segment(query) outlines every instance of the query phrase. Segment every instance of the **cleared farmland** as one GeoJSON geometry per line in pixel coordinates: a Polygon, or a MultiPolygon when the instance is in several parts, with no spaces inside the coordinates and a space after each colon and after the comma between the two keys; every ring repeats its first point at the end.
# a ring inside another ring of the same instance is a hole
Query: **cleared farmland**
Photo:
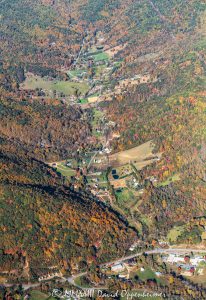
{"type": "Polygon", "coordinates": [[[81,82],[74,82],[64,81],[54,80],[50,80],[46,78],[42,78],[38,76],[33,75],[26,78],[26,80],[21,85],[21,89],[28,90],[42,89],[43,90],[47,93],[47,95],[51,97],[54,96],[54,92],[66,94],[64,95],[67,96],[75,95],[76,91],[83,95],[89,90],[89,86],[85,83],[81,82]]]}
{"type": "MultiPolygon", "coordinates": [[[[152,140],[149,141],[139,146],[132,148],[128,150],[123,151],[113,154],[109,156],[109,159],[112,165],[119,166],[121,166],[130,163],[141,163],[145,160],[150,158],[154,158],[154,154],[152,152],[154,148],[154,143],[153,145],[152,140]]],[[[147,164],[146,161],[145,162],[145,164],[147,164]]]]}

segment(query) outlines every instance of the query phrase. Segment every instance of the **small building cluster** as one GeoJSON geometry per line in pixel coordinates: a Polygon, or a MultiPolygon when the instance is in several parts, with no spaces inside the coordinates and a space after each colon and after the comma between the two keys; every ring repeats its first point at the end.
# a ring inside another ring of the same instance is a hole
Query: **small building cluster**
{"type": "Polygon", "coordinates": [[[206,265],[206,257],[201,256],[197,256],[191,257],[189,255],[183,256],[175,254],[169,254],[169,256],[167,256],[163,257],[163,261],[167,263],[171,264],[177,267],[178,271],[182,274],[180,275],[189,276],[195,275],[194,274],[197,269],[199,275],[200,275],[203,269],[199,268],[201,263],[205,263],[206,265]]]}

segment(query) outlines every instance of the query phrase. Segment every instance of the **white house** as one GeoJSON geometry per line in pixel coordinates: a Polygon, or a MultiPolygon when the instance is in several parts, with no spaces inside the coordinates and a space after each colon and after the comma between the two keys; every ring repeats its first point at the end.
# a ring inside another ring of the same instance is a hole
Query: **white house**
{"type": "Polygon", "coordinates": [[[120,278],[127,278],[129,276],[126,274],[121,274],[117,276],[120,278]]]}
{"type": "Polygon", "coordinates": [[[155,274],[158,278],[159,277],[163,274],[160,272],[156,271],[155,274]]]}
{"type": "Polygon", "coordinates": [[[132,244],[129,249],[130,251],[134,251],[138,244],[137,242],[136,242],[132,244]]]}
{"type": "Polygon", "coordinates": [[[184,257],[178,256],[174,254],[169,254],[169,256],[168,257],[164,257],[164,259],[163,260],[169,263],[173,263],[184,262],[184,257]]]}
{"type": "Polygon", "coordinates": [[[121,264],[116,264],[111,267],[111,271],[118,272],[119,272],[124,270],[124,266],[121,264]]]}

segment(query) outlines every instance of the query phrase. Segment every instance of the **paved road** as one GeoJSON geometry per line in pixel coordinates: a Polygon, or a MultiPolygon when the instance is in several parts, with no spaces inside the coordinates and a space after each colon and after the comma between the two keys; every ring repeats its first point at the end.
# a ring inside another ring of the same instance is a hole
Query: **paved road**
{"type": "Polygon", "coordinates": [[[83,276],[87,274],[87,272],[82,272],[84,273],[80,273],[67,278],[64,277],[64,279],[70,283],[70,284],[75,286],[78,287],[80,287],[75,283],[75,279],[81,276],[83,276]]]}
{"type": "MultiPolygon", "coordinates": [[[[185,254],[193,252],[194,253],[205,253],[206,255],[206,249],[204,250],[200,250],[191,248],[185,249],[187,248],[170,248],[166,249],[158,248],[157,249],[141,252],[127,256],[105,263],[100,265],[102,267],[107,267],[114,264],[121,263],[129,259],[130,259],[143,255],[143,253],[148,254],[146,255],[159,254],[171,254],[169,253],[178,254],[185,254]]],[[[87,274],[87,272],[83,272],[85,273],[80,273],[72,276],[68,278],[65,278],[70,284],[80,288],[82,288],[75,283],[75,279],[79,277],[87,274]]]]}
{"type": "Polygon", "coordinates": [[[107,289],[107,287],[92,287],[86,288],[88,287],[82,287],[75,283],[75,279],[82,276],[86,275],[89,272],[84,272],[79,274],[66,278],[64,278],[66,282],[67,281],[72,285],[78,288],[85,290],[94,290],[107,289]]]}
{"type": "MultiPolygon", "coordinates": [[[[202,249],[184,248],[170,248],[166,249],[158,248],[157,249],[141,252],[127,256],[124,256],[120,258],[100,265],[102,267],[106,267],[114,264],[121,263],[129,259],[130,259],[143,255],[144,253],[148,255],[157,254],[171,254],[169,253],[178,254],[187,254],[192,252],[195,253],[205,253],[206,255],[206,249],[202,249]]],[[[63,281],[67,281],[72,285],[82,289],[85,289],[90,290],[91,288],[83,288],[75,283],[75,279],[79,277],[87,274],[87,272],[81,272],[83,273],[79,273],[67,278],[63,277],[62,278],[63,281]]],[[[24,290],[29,290],[27,289],[32,288],[40,286],[40,283],[29,283],[27,284],[23,284],[22,286],[24,290]]],[[[6,284],[3,286],[8,287],[16,286],[13,284],[6,284]]],[[[92,288],[92,291],[94,289],[100,289],[98,288],[92,288]]]]}
{"type": "Polygon", "coordinates": [[[190,252],[197,253],[206,253],[206,248],[205,250],[201,250],[189,248],[188,249],[186,248],[180,249],[182,248],[170,248],[166,249],[158,248],[157,249],[141,252],[120,258],[113,261],[111,261],[107,263],[102,264],[101,266],[108,266],[114,264],[123,262],[126,260],[130,259],[143,255],[143,253],[148,254],[146,255],[157,254],[168,254],[172,253],[175,254],[179,254],[192,253],[190,252]]]}

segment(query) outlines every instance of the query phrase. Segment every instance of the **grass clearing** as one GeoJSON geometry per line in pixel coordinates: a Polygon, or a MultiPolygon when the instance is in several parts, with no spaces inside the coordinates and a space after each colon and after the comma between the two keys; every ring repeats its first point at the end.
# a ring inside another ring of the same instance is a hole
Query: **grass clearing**
{"type": "Polygon", "coordinates": [[[76,91],[77,91],[83,95],[84,94],[89,91],[89,87],[86,83],[82,82],[74,82],[64,81],[54,80],[50,80],[46,77],[42,78],[39,76],[34,75],[26,78],[26,80],[21,85],[21,89],[26,90],[31,90],[40,89],[44,90],[47,94],[47,96],[54,97],[55,91],[57,92],[55,93],[62,93],[66,96],[68,96],[75,95],[76,91]]]}
{"type": "Polygon", "coordinates": [[[85,94],[89,89],[89,87],[86,83],[72,82],[62,81],[58,81],[56,84],[52,85],[52,88],[56,89],[58,91],[62,92],[66,95],[71,95],[75,94],[75,91],[78,90],[81,94],[85,94]]]}
{"type": "Polygon", "coordinates": [[[166,180],[165,181],[158,184],[158,186],[166,186],[176,181],[180,180],[180,175],[178,174],[174,174],[174,175],[170,177],[166,180]]]}
{"type": "Polygon", "coordinates": [[[117,198],[118,204],[121,206],[123,206],[127,208],[133,204],[136,199],[134,196],[133,192],[127,188],[123,188],[122,187],[121,192],[119,188],[116,192],[115,190],[115,194],[117,198]]]}
{"type": "Polygon", "coordinates": [[[132,164],[135,166],[136,170],[141,170],[145,167],[151,164],[157,160],[155,159],[148,159],[150,160],[146,160],[134,163],[132,164]]]}
{"type": "Polygon", "coordinates": [[[43,293],[37,290],[34,290],[30,292],[31,296],[30,300],[55,300],[55,298],[46,294],[43,293]]]}
{"type": "Polygon", "coordinates": [[[93,119],[91,123],[93,131],[93,135],[97,136],[101,136],[101,134],[96,131],[96,130],[101,119],[103,118],[104,114],[102,111],[98,110],[95,107],[93,110],[93,119]]]}
{"type": "Polygon", "coordinates": [[[144,215],[141,215],[140,217],[140,221],[145,224],[145,225],[149,227],[153,225],[153,223],[152,218],[151,220],[148,216],[144,215]]]}
{"type": "Polygon", "coordinates": [[[76,171],[66,166],[62,163],[61,163],[57,165],[57,171],[63,175],[63,176],[68,177],[74,176],[76,173],[76,171]]]}
{"type": "Polygon", "coordinates": [[[109,59],[109,55],[107,53],[103,52],[98,52],[100,53],[93,54],[92,56],[95,62],[102,61],[103,60],[104,61],[108,61],[109,59]]]}
{"type": "Polygon", "coordinates": [[[167,239],[172,242],[176,242],[177,238],[184,232],[185,227],[183,226],[176,226],[170,230],[167,236],[167,239]]]}
{"type": "Polygon", "coordinates": [[[152,152],[154,148],[154,145],[152,144],[152,140],[149,141],[139,146],[132,148],[128,150],[123,151],[110,155],[109,159],[110,159],[111,162],[118,166],[124,165],[132,162],[134,163],[143,161],[148,158],[154,156],[154,155],[152,152]]]}
{"type": "Polygon", "coordinates": [[[150,280],[148,279],[155,280],[156,280],[156,282],[161,284],[164,283],[164,280],[160,277],[157,276],[154,271],[147,267],[146,267],[144,271],[138,270],[137,272],[137,276],[138,276],[140,280],[145,281],[150,280]]]}
{"type": "Polygon", "coordinates": [[[101,111],[97,109],[93,109],[93,116],[94,118],[93,123],[96,125],[98,123],[99,119],[103,117],[104,115],[105,114],[101,111]]]}
{"type": "Polygon", "coordinates": [[[142,271],[138,270],[137,274],[139,278],[143,281],[145,281],[149,279],[156,279],[156,275],[155,274],[150,268],[146,268],[145,271],[142,271]]]}
{"type": "Polygon", "coordinates": [[[122,65],[123,59],[120,60],[115,62],[114,63],[115,68],[116,67],[120,67],[122,65]]]}

